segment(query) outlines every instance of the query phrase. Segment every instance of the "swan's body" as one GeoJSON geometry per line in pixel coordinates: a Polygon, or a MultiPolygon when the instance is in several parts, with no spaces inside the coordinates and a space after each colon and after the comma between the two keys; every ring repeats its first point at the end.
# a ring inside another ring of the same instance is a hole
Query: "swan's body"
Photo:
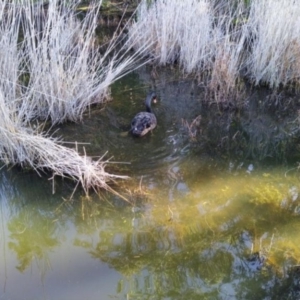
{"type": "Polygon", "coordinates": [[[146,112],[139,112],[133,119],[131,123],[131,128],[130,132],[135,136],[139,137],[143,136],[155,128],[157,124],[157,120],[151,109],[151,104],[152,100],[156,100],[156,94],[153,92],[148,94],[146,99],[145,102],[146,108],[146,112]]]}

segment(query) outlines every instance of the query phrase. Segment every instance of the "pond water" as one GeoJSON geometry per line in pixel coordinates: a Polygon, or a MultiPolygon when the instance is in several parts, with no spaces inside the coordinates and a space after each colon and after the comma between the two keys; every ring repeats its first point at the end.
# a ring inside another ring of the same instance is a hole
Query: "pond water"
{"type": "MultiPolygon", "coordinates": [[[[15,169],[1,171],[0,192],[0,249],[0,299],[75,299],[288,299],[299,298],[300,222],[300,186],[298,168],[298,143],[290,127],[297,128],[297,112],[286,114],[284,123],[272,111],[260,106],[248,107],[248,112],[222,109],[218,106],[205,104],[205,95],[196,82],[187,78],[179,78],[174,70],[150,70],[143,68],[114,84],[111,95],[113,100],[102,107],[95,107],[86,114],[82,124],[63,124],[57,132],[65,140],[91,144],[78,144],[80,149],[95,157],[102,156],[107,150],[112,163],[107,168],[112,172],[130,176],[129,180],[117,183],[113,188],[128,201],[106,192],[85,197],[79,189],[72,195],[74,184],[65,180],[48,181],[46,174],[42,177],[15,169]],[[137,112],[144,110],[143,101],[148,90],[156,90],[159,101],[153,108],[158,120],[158,127],[150,134],[139,140],[127,134],[131,119],[137,112]],[[190,139],[183,121],[190,123],[200,114],[201,121],[190,133],[198,132],[198,143],[190,139]],[[241,131],[244,139],[237,140],[241,131]],[[289,129],[286,139],[283,135],[289,129]]],[[[259,104],[266,91],[253,95],[259,104]]]]}

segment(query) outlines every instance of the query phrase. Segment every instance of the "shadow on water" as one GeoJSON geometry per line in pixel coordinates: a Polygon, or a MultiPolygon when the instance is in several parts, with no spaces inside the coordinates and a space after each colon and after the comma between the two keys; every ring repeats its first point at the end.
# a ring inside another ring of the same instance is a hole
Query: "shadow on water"
{"type": "MultiPolygon", "coordinates": [[[[112,101],[101,107],[94,108],[85,116],[83,124],[63,124],[58,132],[65,140],[83,142],[88,154],[98,158],[107,151],[114,161],[123,163],[109,165],[110,170],[131,176],[130,180],[122,182],[118,188],[128,198],[130,204],[104,191],[100,196],[94,194],[88,199],[79,191],[69,200],[74,186],[69,181],[55,180],[55,194],[51,195],[52,185],[31,172],[21,173],[16,170],[1,171],[0,242],[1,252],[0,299],[239,299],[296,299],[300,293],[298,285],[300,252],[299,243],[300,184],[297,163],[290,166],[273,163],[289,153],[296,153],[292,159],[297,161],[297,152],[290,151],[293,145],[287,138],[293,129],[297,130],[297,110],[285,123],[277,121],[282,117],[269,114],[266,107],[245,111],[240,110],[226,111],[219,106],[205,104],[205,94],[193,80],[179,78],[173,70],[159,70],[158,78],[154,79],[149,70],[145,68],[126,77],[112,87],[112,101]],[[154,132],[139,140],[127,134],[132,116],[144,109],[143,102],[148,90],[156,90],[159,101],[153,108],[159,123],[154,132]],[[190,122],[201,114],[200,124],[192,143],[188,137],[181,119],[190,122]],[[267,162],[256,155],[263,148],[267,162]]],[[[289,137],[297,142],[297,133],[289,137]]]]}

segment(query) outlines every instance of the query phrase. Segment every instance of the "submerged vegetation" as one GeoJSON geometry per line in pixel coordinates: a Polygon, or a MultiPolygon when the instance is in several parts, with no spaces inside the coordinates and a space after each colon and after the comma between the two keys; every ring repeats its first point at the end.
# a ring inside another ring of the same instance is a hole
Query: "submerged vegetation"
{"type": "MultiPolygon", "coordinates": [[[[16,256],[17,260],[7,259],[12,270],[8,273],[11,280],[17,279],[15,265],[22,274],[22,279],[28,275],[33,283],[40,282],[38,274],[42,274],[49,295],[58,290],[65,289],[66,275],[72,291],[75,296],[74,286],[80,281],[80,287],[89,295],[95,290],[105,296],[108,292],[99,291],[99,282],[103,282],[101,276],[108,277],[113,284],[109,296],[126,300],[128,294],[135,299],[153,298],[168,299],[171,294],[171,299],[229,299],[253,299],[255,294],[255,299],[299,299],[299,287],[298,289],[300,252],[299,241],[299,182],[297,172],[290,172],[282,179],[282,169],[270,169],[270,174],[255,170],[250,174],[244,169],[237,168],[225,176],[218,176],[199,184],[199,177],[192,176],[178,179],[171,202],[168,187],[173,188],[159,179],[150,187],[153,178],[146,178],[140,185],[141,189],[133,196],[136,201],[133,206],[123,205],[111,194],[110,199],[116,204],[113,209],[110,202],[88,201],[83,199],[70,205],[67,201],[62,203],[58,196],[52,194],[48,200],[42,196],[46,193],[42,189],[37,192],[30,188],[20,195],[22,201],[17,197],[6,205],[11,214],[7,224],[7,231],[1,234],[9,240],[7,256],[16,256]],[[69,271],[61,272],[61,265],[64,265],[67,254],[69,271]],[[187,185],[186,193],[179,190],[182,184],[187,185]],[[78,277],[78,273],[83,273],[84,279],[78,277]],[[54,277],[55,289],[51,283],[54,277]],[[95,274],[99,275],[94,282],[95,274]]],[[[2,175],[3,183],[3,195],[19,193],[10,189],[10,179],[2,175]]],[[[184,174],[198,170],[197,166],[188,163],[182,165],[180,171],[184,174]]],[[[24,294],[24,289],[9,284],[8,288],[12,296],[16,290],[24,294]]],[[[24,184],[20,175],[13,179],[17,185],[24,184]]],[[[40,292],[40,284],[34,293],[40,292]]],[[[4,278],[4,273],[0,272],[0,278],[4,278]]]]}

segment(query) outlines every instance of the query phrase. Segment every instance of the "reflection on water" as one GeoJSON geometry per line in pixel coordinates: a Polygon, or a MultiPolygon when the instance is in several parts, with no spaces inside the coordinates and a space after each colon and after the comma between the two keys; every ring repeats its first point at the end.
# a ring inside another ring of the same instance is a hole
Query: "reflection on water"
{"type": "Polygon", "coordinates": [[[115,85],[112,90],[113,101],[104,108],[93,109],[82,124],[68,124],[61,126],[60,134],[66,139],[92,143],[85,148],[91,155],[100,156],[108,150],[114,161],[125,162],[117,165],[112,164],[111,169],[131,176],[130,180],[120,183],[120,190],[130,203],[104,192],[101,196],[93,195],[88,200],[78,191],[70,201],[73,185],[63,180],[55,182],[56,194],[51,195],[52,184],[32,173],[21,173],[17,170],[1,171],[0,192],[1,255],[0,260],[0,299],[219,299],[297,299],[299,295],[298,287],[300,250],[299,245],[300,214],[299,195],[300,190],[298,169],[275,166],[266,167],[254,160],[250,161],[219,155],[212,155],[208,152],[200,153],[191,146],[182,128],[182,119],[191,120],[203,112],[200,103],[201,94],[191,81],[173,78],[166,72],[157,80],[152,80],[144,71],[129,76],[115,85]],[[123,133],[129,129],[130,120],[138,111],[143,110],[143,100],[148,89],[156,89],[160,101],[154,108],[158,121],[158,126],[153,133],[142,139],[136,139],[123,133]]]}

